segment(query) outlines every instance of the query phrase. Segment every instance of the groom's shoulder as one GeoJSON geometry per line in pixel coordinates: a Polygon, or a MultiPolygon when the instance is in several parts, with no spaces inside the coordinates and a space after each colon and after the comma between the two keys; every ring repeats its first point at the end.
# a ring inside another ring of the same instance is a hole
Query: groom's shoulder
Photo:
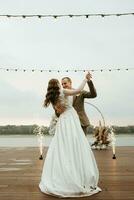
{"type": "Polygon", "coordinates": [[[85,94],[86,96],[89,92],[85,90],[82,90],[80,93],[80,98],[85,98],[85,94]]]}
{"type": "Polygon", "coordinates": [[[80,94],[82,95],[88,92],[84,90],[82,90],[80,94]]]}
{"type": "Polygon", "coordinates": [[[82,98],[83,96],[86,92],[87,91],[83,90],[79,93],[78,97],[79,95],[79,98],[82,98]]]}

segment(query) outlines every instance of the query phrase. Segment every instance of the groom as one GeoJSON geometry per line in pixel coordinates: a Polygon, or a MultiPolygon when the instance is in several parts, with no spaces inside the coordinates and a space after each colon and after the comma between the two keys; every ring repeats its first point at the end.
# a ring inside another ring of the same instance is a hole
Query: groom
{"type": "MultiPolygon", "coordinates": [[[[92,77],[92,75],[88,72],[87,76],[86,74],[88,89],[89,87],[89,91],[84,91],[86,90],[81,91],[79,95],[74,95],[73,98],[73,106],[75,110],[76,110],[79,117],[82,128],[86,136],[87,132],[87,127],[90,125],[89,120],[86,114],[84,106],[84,99],[87,98],[95,98],[97,95],[96,90],[93,83],[91,79],[92,77]]],[[[63,88],[68,89],[73,89],[72,86],[72,82],[70,78],[68,77],[64,77],[63,79],[62,77],[61,83],[63,88]]]]}

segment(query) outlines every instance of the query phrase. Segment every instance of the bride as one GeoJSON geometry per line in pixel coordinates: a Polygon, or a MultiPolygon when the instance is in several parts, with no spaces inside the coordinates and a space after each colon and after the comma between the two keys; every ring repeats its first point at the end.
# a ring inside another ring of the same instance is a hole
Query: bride
{"type": "Polygon", "coordinates": [[[52,195],[59,197],[79,197],[90,196],[102,190],[97,186],[99,177],[99,174],[95,159],[86,137],[81,127],[78,115],[72,105],[73,100],[72,96],[80,93],[83,89],[87,81],[87,74],[85,78],[82,82],[78,89],[61,89],[60,82],[56,79],[51,79],[48,83],[46,98],[44,102],[44,106],[46,107],[52,104],[53,108],[58,111],[59,108],[62,108],[62,112],[59,117],[56,127],[55,134],[52,140],[48,150],[43,168],[41,179],[39,186],[40,190],[44,193],[52,195]]]}

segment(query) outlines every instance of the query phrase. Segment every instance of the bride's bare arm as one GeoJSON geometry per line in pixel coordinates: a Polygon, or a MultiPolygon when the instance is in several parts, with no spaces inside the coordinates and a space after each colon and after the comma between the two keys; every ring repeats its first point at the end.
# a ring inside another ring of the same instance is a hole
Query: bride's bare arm
{"type": "Polygon", "coordinates": [[[85,85],[87,81],[86,77],[82,82],[80,86],[76,89],[63,89],[64,94],[69,96],[73,95],[78,94],[83,90],[85,85]]]}

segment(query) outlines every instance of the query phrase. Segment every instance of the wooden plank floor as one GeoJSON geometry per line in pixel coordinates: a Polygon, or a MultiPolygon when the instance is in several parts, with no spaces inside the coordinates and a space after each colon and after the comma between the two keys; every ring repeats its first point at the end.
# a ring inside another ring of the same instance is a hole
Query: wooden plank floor
{"type": "MultiPolygon", "coordinates": [[[[46,195],[40,192],[38,186],[40,179],[43,164],[44,160],[38,160],[39,154],[38,148],[29,147],[27,148],[0,148],[0,200],[44,200],[57,199],[57,198],[46,195]]],[[[128,199],[134,200],[134,147],[117,147],[116,150],[117,159],[115,160],[112,159],[112,154],[111,149],[107,150],[100,150],[102,151],[93,150],[95,156],[97,161],[100,174],[100,178],[99,185],[102,189],[102,192],[92,196],[88,197],[84,197],[81,199],[98,200],[113,200],[111,199],[120,200],[130,200],[128,199]]],[[[44,157],[45,157],[47,150],[46,148],[44,151],[44,157]]]]}

